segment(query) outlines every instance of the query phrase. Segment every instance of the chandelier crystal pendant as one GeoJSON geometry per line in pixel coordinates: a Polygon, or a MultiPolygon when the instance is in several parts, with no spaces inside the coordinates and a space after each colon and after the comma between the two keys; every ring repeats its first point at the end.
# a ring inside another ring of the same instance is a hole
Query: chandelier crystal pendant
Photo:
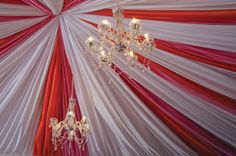
{"type": "MultiPolygon", "coordinates": [[[[67,111],[66,116],[64,120],[59,122],[57,118],[50,118],[50,123],[49,127],[53,128],[52,129],[52,142],[54,146],[54,150],[57,150],[57,146],[58,148],[60,146],[62,149],[64,145],[68,142],[69,142],[69,149],[71,149],[71,144],[74,140],[77,143],[80,149],[84,150],[84,146],[87,141],[87,136],[90,130],[90,128],[87,122],[86,116],[85,118],[84,115],[80,121],[78,121],[76,120],[75,111],[75,106],[76,102],[74,98],[71,96],[69,100],[69,106],[67,111]]],[[[73,94],[71,91],[72,94],[73,95],[73,94]]]]}
{"type": "MultiPolygon", "coordinates": [[[[150,61],[149,56],[154,46],[154,40],[147,34],[142,35],[142,29],[139,19],[133,18],[129,25],[129,30],[127,33],[125,30],[123,21],[124,17],[123,10],[119,7],[118,0],[117,1],[116,6],[113,10],[113,15],[115,23],[114,29],[109,21],[104,20],[98,25],[98,29],[100,40],[101,41],[97,42],[90,36],[86,41],[86,47],[94,59],[97,60],[98,66],[96,70],[100,68],[106,69],[110,69],[112,65],[112,61],[117,57],[119,57],[125,60],[127,65],[126,68],[128,68],[129,73],[127,74],[131,75],[131,68],[135,67],[138,65],[144,69],[147,67],[148,70],[150,61]],[[142,64],[138,63],[138,57],[131,48],[135,47],[141,51],[144,58],[142,64]]],[[[112,69],[115,71],[115,68],[112,69]]]]}

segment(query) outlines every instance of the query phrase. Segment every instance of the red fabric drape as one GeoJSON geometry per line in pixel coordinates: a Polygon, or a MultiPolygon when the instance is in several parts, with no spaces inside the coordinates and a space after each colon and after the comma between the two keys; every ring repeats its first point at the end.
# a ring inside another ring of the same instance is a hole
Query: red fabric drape
{"type": "MultiPolygon", "coordinates": [[[[236,100],[230,98],[214,91],[209,89],[190,80],[166,68],[162,66],[155,62],[151,61],[150,62],[149,67],[150,65],[150,70],[167,81],[171,83],[175,86],[176,86],[182,90],[183,90],[197,97],[199,97],[208,101],[212,104],[225,110],[233,114],[236,114],[236,100]]],[[[138,57],[140,62],[142,63],[145,58],[145,57],[142,56],[136,53],[136,54],[138,57]]]]}
{"type": "Polygon", "coordinates": [[[64,11],[70,9],[83,2],[87,0],[64,0],[64,5],[62,11],[64,11]]]}
{"type": "Polygon", "coordinates": [[[166,52],[167,52],[183,57],[197,61],[207,64],[212,65],[218,67],[236,72],[236,54],[235,52],[231,52],[223,51],[212,49],[206,48],[190,45],[179,43],[168,41],[157,39],[155,40],[156,46],[156,48],[160,49],[166,52]]]}
{"type": "Polygon", "coordinates": [[[7,52],[14,47],[29,37],[35,32],[47,24],[52,18],[53,17],[48,17],[42,21],[41,22],[34,25],[22,31],[7,37],[2,39],[0,39],[0,56],[1,56],[5,53],[7,52]]]}
{"type": "Polygon", "coordinates": [[[39,9],[49,15],[53,15],[50,9],[45,6],[38,1],[36,0],[21,0],[24,2],[30,5],[39,9]]]}
{"type": "MultiPolygon", "coordinates": [[[[123,73],[120,76],[123,80],[138,97],[144,102],[146,106],[150,108],[167,126],[184,141],[193,149],[198,153],[201,155],[213,155],[211,156],[220,155],[232,155],[236,154],[236,150],[228,144],[224,143],[219,139],[198,125],[176,110],[170,106],[168,104],[138,83],[134,80],[129,79],[127,75],[123,73]]],[[[119,72],[119,69],[117,69],[117,72],[119,72]]]]}
{"type": "MultiPolygon", "coordinates": [[[[68,106],[68,100],[71,96],[72,76],[70,68],[65,53],[60,29],[59,29],[54,49],[53,55],[51,61],[46,82],[45,87],[42,104],[42,111],[37,132],[34,139],[34,147],[33,154],[39,156],[55,156],[64,155],[66,156],[70,154],[72,156],[84,156],[88,155],[87,145],[85,148],[85,151],[81,151],[78,147],[78,145],[73,142],[71,151],[66,144],[62,151],[60,148],[55,152],[51,140],[52,135],[51,132],[51,128],[49,128],[50,118],[55,116],[59,121],[63,120],[66,114],[68,106]]],[[[76,110],[76,116],[79,121],[81,118],[81,114],[79,110],[79,106],[77,104],[75,108],[76,110]]],[[[74,95],[75,100],[77,100],[74,95]]]]}
{"type": "MultiPolygon", "coordinates": [[[[236,10],[124,10],[124,14],[126,18],[131,18],[135,17],[139,19],[154,20],[165,21],[176,22],[193,23],[220,24],[235,24],[236,22],[236,10]]],[[[87,13],[92,14],[106,16],[112,16],[112,10],[110,9],[105,9],[96,11],[92,12],[87,13]]]]}
{"type": "Polygon", "coordinates": [[[28,5],[25,3],[21,0],[0,0],[0,3],[6,3],[15,4],[28,5]]]}

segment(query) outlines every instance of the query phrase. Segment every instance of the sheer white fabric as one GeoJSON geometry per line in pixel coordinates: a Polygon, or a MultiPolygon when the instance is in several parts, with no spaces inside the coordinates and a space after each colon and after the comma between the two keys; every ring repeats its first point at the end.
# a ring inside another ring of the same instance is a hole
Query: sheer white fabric
{"type": "MultiPolygon", "coordinates": [[[[93,156],[112,155],[146,155],[150,156],[165,155],[197,155],[187,146],[155,115],[145,105],[119,77],[113,75],[109,72],[99,71],[96,75],[93,71],[93,62],[87,53],[85,55],[84,41],[91,35],[97,37],[96,29],[78,18],[81,18],[98,24],[103,18],[113,22],[112,17],[106,17],[83,14],[87,12],[114,7],[115,0],[88,0],[63,13],[35,33],[20,45],[14,48],[8,53],[0,58],[0,154],[7,155],[31,155],[34,138],[41,110],[41,103],[44,85],[50,62],[58,27],[59,17],[67,57],[74,76],[76,93],[79,101],[81,111],[88,119],[92,130],[88,140],[89,154],[93,156]],[[113,79],[112,85],[108,85],[108,73],[113,79]]],[[[178,111],[192,120],[213,134],[236,148],[236,116],[217,107],[205,100],[194,96],[183,88],[165,80],[149,71],[142,73],[138,67],[131,73],[134,79],[178,111]]],[[[235,52],[236,46],[235,42],[236,34],[236,25],[213,25],[191,24],[142,20],[144,30],[153,35],[153,37],[165,40],[221,50],[235,52]]],[[[236,100],[236,80],[235,72],[231,72],[196,62],[156,49],[152,52],[152,60],[169,69],[197,83],[236,100]]],[[[213,0],[209,1],[199,0],[181,0],[177,1],[167,0],[122,0],[121,4],[127,9],[186,10],[236,9],[236,0],[213,0]]],[[[36,8],[23,5],[0,3],[0,16],[41,16],[46,14],[36,8]]],[[[0,22],[0,39],[23,30],[41,21],[46,17],[27,20],[0,22]]],[[[56,15],[60,13],[63,6],[63,0],[38,0],[56,15]]],[[[114,63],[125,71],[123,60],[117,59],[114,63]]],[[[127,27],[130,20],[124,20],[127,27]]]]}
{"type": "MultiPolygon", "coordinates": [[[[125,0],[119,0],[119,3],[122,8],[127,9],[131,9],[138,10],[136,9],[143,10],[215,10],[230,9],[234,9],[236,8],[236,4],[235,0],[223,0],[225,1],[219,0],[213,0],[209,1],[201,0],[180,0],[176,1],[170,0],[125,0]]],[[[104,1],[98,0],[86,0],[85,2],[79,5],[68,11],[69,12],[84,13],[98,10],[110,8],[111,10],[116,4],[116,0],[102,0],[104,1]]]]}
{"type": "Polygon", "coordinates": [[[60,13],[63,7],[63,4],[64,0],[39,0],[39,2],[40,2],[50,9],[54,15],[56,15],[60,13]]]}
{"type": "Polygon", "coordinates": [[[82,114],[88,117],[92,133],[90,134],[88,144],[91,155],[194,155],[196,154],[192,151],[167,128],[134,94],[120,79],[116,77],[113,85],[109,85],[107,82],[108,78],[104,73],[99,72],[95,75],[91,68],[92,63],[90,58],[85,53],[85,49],[83,46],[85,37],[87,37],[87,32],[84,32],[84,27],[81,27],[80,23],[73,19],[65,15],[62,16],[64,17],[61,21],[62,33],[66,51],[75,79],[75,86],[82,114]]]}
{"type": "MultiPolygon", "coordinates": [[[[236,46],[235,42],[236,34],[236,25],[215,25],[193,24],[178,23],[170,22],[165,22],[148,20],[144,20],[140,19],[144,30],[143,31],[150,34],[155,38],[160,39],[182,43],[192,45],[209,48],[232,52],[236,53],[236,46]]],[[[112,23],[114,22],[112,17],[81,14],[74,13],[73,16],[81,18],[98,24],[104,19],[108,20],[112,23]]],[[[127,29],[130,19],[126,19],[125,23],[127,29]]]]}
{"type": "Polygon", "coordinates": [[[0,3],[0,16],[38,16],[45,15],[45,13],[34,7],[29,6],[25,5],[10,4],[4,3],[0,3]]]}
{"type": "MultiPolygon", "coordinates": [[[[234,138],[236,138],[234,131],[236,131],[236,116],[227,112],[224,110],[216,107],[203,99],[191,95],[188,91],[178,87],[163,79],[151,72],[147,72],[143,73],[141,69],[138,68],[133,71],[132,77],[145,87],[151,91],[156,95],[180,112],[223,140],[224,140],[236,148],[236,142],[234,138]]],[[[199,81],[201,85],[201,83],[205,86],[209,86],[214,87],[213,84],[219,87],[211,88],[214,90],[218,90],[225,94],[232,96],[232,98],[236,99],[236,94],[235,88],[236,80],[226,75],[221,74],[202,66],[195,63],[171,54],[164,52],[159,52],[157,53],[155,49],[152,55],[156,56],[154,60],[164,66],[171,67],[171,71],[182,71],[181,74],[187,77],[193,77],[193,80],[199,81]],[[222,82],[227,82],[227,86],[226,84],[222,82]]],[[[81,29],[82,29],[88,34],[95,34],[95,28],[88,24],[81,21],[80,23],[84,25],[81,29]]],[[[117,59],[113,61],[117,65],[123,70],[125,71],[125,63],[122,59],[117,59]]],[[[81,35],[81,40],[86,40],[85,36],[81,35]]],[[[72,20],[75,21],[76,17],[72,20]]]]}
{"type": "Polygon", "coordinates": [[[29,38],[23,44],[12,50],[0,60],[0,108],[0,128],[1,126],[0,135],[0,153],[6,155],[14,154],[27,155],[31,155],[32,151],[33,141],[38,123],[39,118],[41,111],[40,106],[42,93],[43,93],[44,84],[50,62],[53,47],[58,25],[57,19],[56,18],[29,38]]]}
{"type": "Polygon", "coordinates": [[[37,18],[22,20],[17,20],[4,22],[0,22],[0,39],[9,36],[26,29],[29,27],[38,23],[47,17],[39,17],[41,18],[37,18]]]}

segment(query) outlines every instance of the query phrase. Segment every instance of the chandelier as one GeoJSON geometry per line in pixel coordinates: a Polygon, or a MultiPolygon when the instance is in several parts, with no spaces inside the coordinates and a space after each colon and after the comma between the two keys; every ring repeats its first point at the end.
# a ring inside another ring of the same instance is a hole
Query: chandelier
{"type": "MultiPolygon", "coordinates": [[[[128,69],[128,73],[131,79],[131,69],[136,66],[140,67],[144,70],[145,68],[149,70],[149,63],[150,61],[149,56],[154,46],[154,40],[147,34],[142,35],[142,29],[139,19],[133,18],[129,25],[129,31],[125,31],[124,24],[124,17],[123,10],[119,7],[118,0],[116,2],[116,8],[113,9],[113,16],[115,23],[114,29],[108,20],[104,20],[98,25],[98,29],[100,40],[101,41],[97,42],[90,36],[86,41],[86,47],[89,52],[92,56],[92,58],[96,61],[98,65],[96,69],[97,70],[101,68],[106,70],[107,69],[111,69],[113,60],[118,57],[126,61],[126,69],[128,69]],[[141,65],[138,61],[138,58],[132,49],[134,47],[142,51],[142,55],[145,57],[141,65]]],[[[112,72],[116,72],[114,67],[112,72]]]]}
{"type": "MultiPolygon", "coordinates": [[[[69,100],[69,106],[67,111],[66,116],[64,120],[59,122],[57,118],[50,118],[50,123],[49,127],[53,128],[52,129],[52,142],[54,146],[54,150],[57,150],[57,146],[58,148],[60,146],[63,150],[63,146],[68,142],[69,142],[69,152],[71,148],[71,143],[74,141],[78,144],[80,149],[84,150],[84,146],[87,141],[87,134],[89,133],[90,129],[89,125],[88,125],[86,117],[83,116],[81,120],[79,121],[76,120],[75,111],[75,99],[71,96],[69,100]]],[[[71,91],[72,95],[74,95],[73,94],[71,91]]]]}

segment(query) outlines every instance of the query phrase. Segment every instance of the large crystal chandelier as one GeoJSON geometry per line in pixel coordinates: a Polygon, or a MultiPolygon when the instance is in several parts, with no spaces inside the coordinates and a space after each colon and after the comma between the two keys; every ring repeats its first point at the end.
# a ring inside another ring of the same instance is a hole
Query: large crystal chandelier
{"type": "Polygon", "coordinates": [[[69,100],[69,106],[67,111],[66,116],[64,120],[59,122],[57,118],[50,118],[50,123],[49,127],[53,128],[52,129],[52,142],[54,146],[54,150],[57,150],[57,146],[58,148],[60,146],[62,149],[64,145],[68,142],[69,142],[69,152],[71,148],[71,143],[74,141],[78,144],[80,149],[84,150],[84,146],[87,140],[87,133],[88,135],[90,129],[88,123],[87,124],[87,119],[83,116],[81,120],[79,121],[76,120],[75,111],[75,100],[73,97],[73,92],[72,95],[69,100]]]}
{"type": "MultiPolygon", "coordinates": [[[[131,68],[138,66],[144,69],[146,68],[149,69],[149,55],[153,48],[154,42],[152,38],[147,34],[142,35],[142,30],[140,22],[138,19],[134,18],[132,20],[129,24],[129,32],[125,31],[124,24],[123,20],[124,18],[123,10],[119,7],[118,0],[116,1],[117,6],[113,10],[113,15],[115,23],[114,29],[109,21],[103,20],[98,26],[98,30],[100,38],[100,42],[96,42],[91,36],[86,41],[86,45],[87,49],[95,60],[97,60],[98,65],[96,70],[100,68],[107,69],[111,69],[112,63],[115,58],[119,57],[127,62],[126,70],[128,68],[128,74],[131,75],[131,68]],[[145,59],[143,60],[142,64],[138,63],[138,58],[132,49],[135,47],[140,50],[145,59]]],[[[112,69],[115,71],[115,68],[112,69]]]]}

